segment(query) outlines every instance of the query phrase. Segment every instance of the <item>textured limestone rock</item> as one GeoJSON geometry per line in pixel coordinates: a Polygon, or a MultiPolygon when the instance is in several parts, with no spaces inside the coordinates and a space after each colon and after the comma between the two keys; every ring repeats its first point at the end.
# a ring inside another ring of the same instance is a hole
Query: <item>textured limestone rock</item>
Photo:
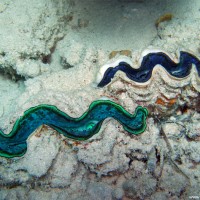
{"type": "Polygon", "coordinates": [[[100,200],[104,199],[108,200],[112,200],[112,190],[109,186],[109,185],[101,183],[90,183],[90,185],[88,187],[87,192],[89,195],[89,199],[100,200]]]}
{"type": "Polygon", "coordinates": [[[69,198],[69,197],[66,191],[47,191],[49,190],[45,191],[31,190],[28,194],[28,198],[26,199],[35,200],[39,199],[41,198],[45,200],[65,200],[65,199],[69,198]]]}
{"type": "Polygon", "coordinates": [[[145,196],[150,196],[154,191],[155,193],[156,187],[156,183],[157,181],[152,177],[147,174],[145,174],[141,176],[141,177],[128,180],[124,183],[123,187],[126,193],[126,195],[130,197],[131,198],[137,198],[139,197],[141,199],[147,197],[145,196]]]}
{"type": "Polygon", "coordinates": [[[160,181],[159,182],[159,187],[163,190],[167,192],[171,191],[170,192],[171,194],[177,196],[178,198],[181,194],[181,192],[185,190],[188,184],[188,180],[182,175],[175,172],[172,168],[167,165],[166,165],[163,170],[162,177],[160,181]]]}
{"type": "Polygon", "coordinates": [[[11,166],[13,170],[23,170],[27,171],[30,175],[38,177],[45,175],[52,164],[53,161],[57,155],[59,150],[59,141],[56,137],[55,134],[51,135],[52,131],[48,131],[47,134],[42,133],[40,137],[35,136],[31,137],[28,147],[27,153],[23,157],[19,159],[12,165],[11,166]]]}
{"type": "Polygon", "coordinates": [[[161,39],[154,39],[151,44],[153,46],[164,49],[172,53],[177,51],[181,49],[188,49],[192,51],[198,55],[198,49],[199,43],[195,41],[199,37],[198,33],[200,29],[198,25],[199,23],[197,18],[196,17],[191,20],[191,19],[186,17],[186,18],[175,18],[169,23],[162,23],[158,29],[158,33],[161,39]],[[182,31],[184,30],[190,30],[188,31],[182,31]]]}
{"type": "Polygon", "coordinates": [[[0,51],[0,68],[11,73],[13,68],[15,74],[21,75],[25,77],[34,77],[38,75],[42,72],[43,65],[46,64],[48,65],[51,54],[56,44],[65,34],[66,26],[64,26],[68,23],[67,16],[69,13],[70,6],[65,0],[59,1],[49,1],[51,0],[39,1],[37,0],[31,3],[31,7],[28,1],[19,0],[12,2],[3,1],[5,2],[1,4],[1,23],[2,25],[0,29],[1,40],[0,51]]]}
{"type": "Polygon", "coordinates": [[[27,193],[25,189],[21,187],[16,187],[16,188],[8,190],[2,189],[0,189],[0,199],[4,200],[9,199],[15,200],[22,199],[26,200],[28,199],[26,195],[26,193],[27,193]]]}
{"type": "MultiPolygon", "coordinates": [[[[0,71],[10,74],[10,79],[21,80],[20,82],[12,82],[4,77],[0,81],[1,103],[4,107],[0,110],[1,117],[0,128],[7,133],[11,130],[16,119],[27,109],[32,106],[43,103],[53,104],[73,117],[80,116],[87,109],[91,102],[105,96],[124,106],[129,112],[133,112],[138,104],[145,105],[140,102],[141,98],[151,99],[155,104],[157,96],[152,96],[149,92],[154,90],[160,94],[164,94],[173,99],[177,93],[183,95],[177,101],[183,108],[176,113],[170,108],[164,111],[163,119],[159,114],[148,118],[148,128],[142,135],[130,136],[113,118],[105,121],[99,133],[86,142],[79,142],[63,138],[47,127],[37,131],[28,142],[28,152],[23,157],[11,159],[0,158],[0,199],[43,199],[62,200],[66,199],[75,200],[102,199],[187,199],[192,195],[198,195],[200,182],[199,147],[199,123],[200,117],[195,107],[198,103],[187,97],[191,96],[195,100],[199,94],[191,92],[190,88],[185,90],[173,88],[169,92],[157,73],[155,77],[158,81],[153,87],[142,90],[135,88],[121,81],[117,81],[107,91],[95,87],[94,81],[98,68],[106,62],[110,51],[119,50],[123,47],[132,49],[132,60],[137,60],[140,50],[150,45],[166,50],[174,55],[179,48],[190,49],[198,55],[199,39],[198,13],[199,1],[194,0],[193,4],[188,1],[170,1],[166,1],[167,6],[161,1],[148,1],[146,5],[153,2],[152,13],[159,12],[158,8],[172,6],[176,10],[175,17],[169,22],[162,22],[158,28],[158,35],[153,23],[145,23],[153,30],[153,35],[147,30],[148,41],[144,42],[139,31],[139,38],[133,37],[127,41],[124,27],[129,27],[130,32],[137,30],[132,23],[134,19],[140,19],[140,13],[148,13],[143,1],[117,1],[124,5],[113,10],[122,12],[109,12],[112,5],[119,5],[114,1],[108,4],[104,1],[86,1],[82,2],[71,0],[53,1],[49,0],[39,1],[18,0],[11,2],[7,0],[1,0],[0,5],[0,33],[1,37],[0,46],[0,71]],[[106,22],[98,23],[103,20],[95,9],[102,5],[103,9],[98,11],[105,13],[106,22]],[[90,10],[97,18],[88,22],[88,8],[94,8],[90,10]],[[79,7],[78,11],[70,12],[73,6],[79,7]],[[164,126],[165,135],[160,132],[160,125],[164,126]],[[109,23],[116,19],[114,29],[109,23]],[[169,118],[164,115],[170,110],[169,118]],[[184,109],[184,101],[189,107],[184,109]],[[23,76],[26,80],[17,76],[16,74],[23,76]],[[85,18],[80,20],[84,13],[85,18]],[[109,27],[110,32],[104,27],[109,27]],[[97,31],[95,36],[92,31],[97,31]],[[117,22],[123,22],[122,26],[117,22]],[[96,27],[100,24],[105,26],[96,27]],[[117,34],[113,33],[116,28],[117,34]],[[191,182],[191,186],[187,183],[191,182]]],[[[141,20],[136,20],[133,24],[140,24],[140,30],[145,30],[141,20]]]]}
{"type": "Polygon", "coordinates": [[[65,187],[70,185],[72,181],[72,175],[77,172],[78,167],[78,163],[75,155],[73,155],[72,151],[69,149],[65,149],[59,153],[53,166],[53,168],[50,173],[49,175],[51,178],[51,186],[54,187],[65,187]]]}

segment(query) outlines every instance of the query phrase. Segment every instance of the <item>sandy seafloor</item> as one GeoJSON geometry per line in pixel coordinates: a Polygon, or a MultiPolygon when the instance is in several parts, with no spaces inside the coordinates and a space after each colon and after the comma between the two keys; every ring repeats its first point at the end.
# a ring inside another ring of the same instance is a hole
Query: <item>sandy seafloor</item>
{"type": "MultiPolygon", "coordinates": [[[[13,1],[0,0],[0,80],[0,127],[5,133],[9,133],[16,119],[28,108],[42,103],[55,105],[60,109],[74,117],[78,117],[87,109],[91,102],[105,96],[122,105],[128,112],[133,112],[138,103],[134,92],[129,84],[117,79],[116,84],[104,89],[97,88],[95,80],[99,68],[109,60],[109,55],[112,51],[129,50],[134,64],[138,60],[142,51],[148,48],[164,50],[174,55],[182,49],[190,51],[200,58],[200,0],[150,0],[86,0],[82,1],[74,0],[17,0],[13,1]],[[167,13],[173,14],[172,20],[163,22],[156,28],[155,23],[158,18],[167,13]],[[127,89],[123,92],[117,92],[121,86],[127,89]]],[[[112,119],[106,119],[99,133],[87,141],[78,143],[62,137],[55,131],[47,127],[42,127],[29,139],[27,152],[23,157],[10,159],[0,158],[0,200],[28,199],[35,200],[62,200],[67,199],[94,200],[166,199],[200,199],[200,123],[199,93],[194,91],[190,88],[170,92],[169,99],[176,93],[183,95],[185,99],[180,99],[174,108],[166,106],[166,112],[151,114],[148,119],[146,132],[138,136],[131,136],[125,132],[119,123],[112,119]],[[160,125],[163,125],[164,135],[160,133],[160,125]],[[183,105],[187,105],[183,113],[183,105]],[[192,100],[186,98],[189,94],[192,100]]],[[[149,91],[155,97],[160,90],[165,91],[165,81],[160,82],[160,76],[155,76],[158,89],[149,91]]],[[[150,99],[146,103],[155,107],[158,106],[150,99]]]]}

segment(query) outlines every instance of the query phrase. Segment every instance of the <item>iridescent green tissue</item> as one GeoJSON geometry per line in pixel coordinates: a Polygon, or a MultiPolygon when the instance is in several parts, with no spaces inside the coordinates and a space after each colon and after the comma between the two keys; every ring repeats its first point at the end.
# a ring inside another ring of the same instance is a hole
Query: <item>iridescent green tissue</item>
{"type": "Polygon", "coordinates": [[[15,123],[12,130],[8,135],[0,131],[0,156],[9,158],[14,157],[21,156],[25,154],[27,150],[27,140],[32,133],[39,127],[42,125],[46,125],[54,129],[59,133],[69,138],[76,140],[86,140],[96,134],[100,129],[102,124],[105,119],[111,117],[121,123],[124,129],[131,134],[137,135],[145,131],[146,127],[146,119],[148,114],[148,110],[146,108],[139,106],[136,109],[134,114],[131,114],[127,111],[121,106],[111,101],[107,100],[97,100],[92,103],[87,111],[81,116],[77,118],[73,118],[71,117],[54,106],[45,104],[36,106],[31,108],[24,112],[24,115],[19,118],[15,123]]]}

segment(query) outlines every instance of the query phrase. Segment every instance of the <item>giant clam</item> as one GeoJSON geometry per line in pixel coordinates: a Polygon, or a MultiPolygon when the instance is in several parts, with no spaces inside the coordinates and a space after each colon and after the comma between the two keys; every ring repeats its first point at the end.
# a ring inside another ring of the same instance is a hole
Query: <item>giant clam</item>
{"type": "Polygon", "coordinates": [[[126,99],[130,99],[134,102],[141,105],[147,106],[150,110],[152,114],[157,114],[166,115],[171,113],[180,108],[192,107],[195,108],[199,101],[200,81],[200,60],[191,53],[184,51],[180,51],[179,55],[175,56],[170,55],[170,54],[160,50],[152,50],[146,49],[141,55],[141,57],[138,62],[138,66],[133,66],[132,60],[126,56],[119,56],[118,58],[110,60],[111,61],[101,67],[97,75],[97,79],[98,87],[103,87],[107,95],[122,100],[125,95],[126,99]]]}

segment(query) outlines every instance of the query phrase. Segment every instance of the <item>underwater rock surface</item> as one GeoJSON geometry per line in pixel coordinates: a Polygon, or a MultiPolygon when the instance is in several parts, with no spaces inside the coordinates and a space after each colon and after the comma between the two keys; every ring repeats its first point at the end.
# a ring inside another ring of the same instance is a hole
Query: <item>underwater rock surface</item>
{"type": "Polygon", "coordinates": [[[35,77],[47,71],[51,71],[49,65],[51,61],[51,55],[55,46],[60,39],[64,37],[67,26],[64,26],[71,20],[66,16],[70,15],[70,5],[64,0],[60,1],[56,1],[42,0],[44,1],[37,0],[31,3],[30,5],[28,0],[18,0],[14,2],[5,1],[1,2],[1,6],[6,6],[5,10],[2,10],[1,15],[1,22],[0,33],[1,37],[0,54],[0,70],[11,75],[13,79],[19,79],[22,77],[35,77]]]}
{"type": "Polygon", "coordinates": [[[175,61],[178,61],[180,51],[188,52],[199,57],[199,32],[200,4],[199,0],[189,1],[184,0],[168,1],[153,0],[149,1],[123,1],[119,0],[103,1],[85,1],[71,0],[53,1],[49,0],[37,1],[17,0],[13,2],[2,0],[0,4],[0,20],[2,24],[0,28],[0,69],[1,82],[0,129],[5,133],[9,133],[18,117],[23,115],[24,111],[39,104],[48,104],[53,105],[74,118],[80,117],[88,108],[92,102],[100,99],[113,101],[124,107],[131,114],[138,105],[147,106],[150,111],[146,131],[142,134],[136,136],[128,134],[118,122],[111,118],[107,118],[104,122],[99,133],[85,141],[76,141],[67,139],[48,126],[44,126],[36,130],[27,141],[27,152],[24,156],[10,159],[0,157],[0,199],[38,199],[55,200],[122,199],[126,200],[135,199],[188,199],[192,196],[199,196],[200,174],[200,134],[199,93],[197,89],[194,74],[181,81],[172,79],[161,69],[154,74],[152,82],[148,86],[140,87],[124,77],[122,72],[117,73],[112,83],[103,88],[98,88],[95,79],[100,67],[104,65],[119,52],[123,53],[130,58],[133,66],[139,66],[139,59],[143,50],[156,49],[169,53],[175,61]],[[164,21],[155,27],[156,19],[169,12],[174,16],[170,21],[164,21]]]}

